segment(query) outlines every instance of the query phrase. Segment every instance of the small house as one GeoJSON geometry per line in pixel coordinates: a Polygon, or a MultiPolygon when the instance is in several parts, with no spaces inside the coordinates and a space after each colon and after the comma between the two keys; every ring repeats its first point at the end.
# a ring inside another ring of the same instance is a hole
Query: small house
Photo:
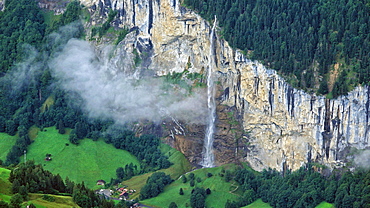
{"type": "Polygon", "coordinates": [[[101,185],[104,186],[106,182],[103,180],[98,180],[97,183],[97,185],[101,185]]]}

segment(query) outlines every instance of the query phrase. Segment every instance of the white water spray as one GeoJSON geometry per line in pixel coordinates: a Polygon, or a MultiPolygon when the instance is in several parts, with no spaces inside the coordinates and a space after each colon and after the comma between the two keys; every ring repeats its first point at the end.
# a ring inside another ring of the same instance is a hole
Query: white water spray
{"type": "Polygon", "coordinates": [[[201,164],[204,168],[214,167],[214,161],[213,144],[215,127],[216,111],[215,94],[213,72],[215,65],[214,43],[215,29],[217,19],[215,15],[214,23],[210,35],[210,41],[209,62],[207,80],[207,94],[208,100],[207,98],[209,114],[208,120],[208,124],[204,141],[203,156],[203,160],[201,164]]]}

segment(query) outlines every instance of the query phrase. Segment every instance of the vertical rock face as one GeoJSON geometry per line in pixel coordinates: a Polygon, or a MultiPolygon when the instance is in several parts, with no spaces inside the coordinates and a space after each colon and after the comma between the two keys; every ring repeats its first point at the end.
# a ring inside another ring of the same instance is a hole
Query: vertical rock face
{"type": "Polygon", "coordinates": [[[3,11],[4,7],[4,2],[5,4],[4,0],[0,0],[0,11],[3,11]]]}
{"type": "MultiPolygon", "coordinates": [[[[321,96],[312,95],[293,88],[288,84],[274,71],[266,68],[258,62],[253,62],[247,59],[239,52],[231,48],[226,42],[217,37],[215,48],[216,72],[219,83],[218,88],[217,128],[215,135],[215,154],[216,164],[238,161],[249,162],[252,167],[258,170],[269,167],[281,170],[285,168],[296,169],[306,162],[313,161],[333,166],[343,159],[342,152],[351,147],[361,149],[368,148],[370,91],[368,87],[359,87],[347,95],[334,100],[328,100],[321,96]]],[[[110,8],[120,11],[115,26],[137,28],[135,45],[150,45],[150,53],[146,67],[157,75],[163,75],[174,71],[179,72],[184,70],[187,64],[191,63],[190,72],[202,72],[208,67],[211,25],[193,12],[180,6],[179,0],[80,0],[93,12],[105,17],[110,8]]],[[[200,129],[189,127],[188,131],[192,138],[174,133],[170,142],[195,161],[199,160],[201,148],[190,149],[203,142],[203,135],[191,131],[200,129]]]]}

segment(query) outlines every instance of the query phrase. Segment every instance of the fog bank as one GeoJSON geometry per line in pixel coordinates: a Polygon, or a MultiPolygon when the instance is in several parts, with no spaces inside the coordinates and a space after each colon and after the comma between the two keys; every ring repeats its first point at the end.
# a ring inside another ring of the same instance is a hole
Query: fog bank
{"type": "Polygon", "coordinates": [[[110,71],[120,71],[116,69],[110,69],[107,63],[108,57],[97,57],[94,47],[84,40],[70,39],[64,47],[65,48],[50,61],[49,65],[53,74],[58,80],[63,89],[73,93],[69,93],[70,95],[77,93],[83,100],[82,109],[87,112],[90,117],[95,118],[112,118],[119,123],[124,123],[142,120],[147,120],[155,122],[159,122],[165,118],[171,117],[191,123],[204,124],[207,113],[206,98],[204,89],[198,89],[190,95],[185,89],[170,87],[164,83],[164,79],[149,77],[142,77],[138,80],[123,74],[110,73],[110,71]]]}

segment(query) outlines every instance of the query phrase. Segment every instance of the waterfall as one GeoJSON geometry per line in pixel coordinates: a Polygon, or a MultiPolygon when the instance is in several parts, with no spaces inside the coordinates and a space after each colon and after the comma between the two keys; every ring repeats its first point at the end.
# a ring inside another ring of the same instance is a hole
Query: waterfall
{"type": "Polygon", "coordinates": [[[214,162],[213,145],[215,126],[216,112],[215,93],[213,75],[213,71],[215,67],[215,53],[214,49],[215,35],[215,28],[217,19],[216,20],[216,15],[210,36],[210,41],[209,62],[207,80],[207,98],[209,115],[208,120],[208,124],[204,141],[203,156],[203,160],[201,164],[204,168],[214,167],[214,162]]]}

